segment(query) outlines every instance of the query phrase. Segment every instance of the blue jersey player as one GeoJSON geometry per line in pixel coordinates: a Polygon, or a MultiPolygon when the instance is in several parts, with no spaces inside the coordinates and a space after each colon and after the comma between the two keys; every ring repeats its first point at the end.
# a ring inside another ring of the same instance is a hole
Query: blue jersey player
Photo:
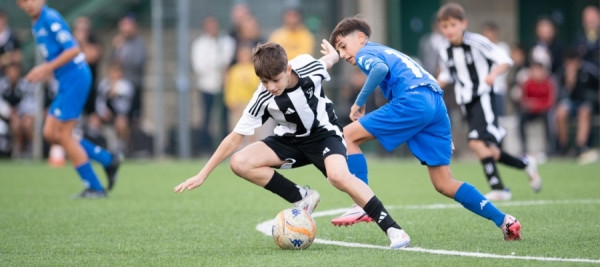
{"type": "MultiPolygon", "coordinates": [[[[368,184],[366,160],[358,145],[376,138],[389,151],[406,142],[412,153],[422,164],[427,166],[431,181],[438,192],[458,202],[474,213],[492,221],[503,231],[505,240],[520,239],[521,224],[514,217],[501,212],[470,184],[454,180],[449,167],[452,150],[450,123],[442,96],[443,92],[433,77],[409,57],[391,48],[369,41],[371,30],[367,22],[357,17],[343,19],[331,34],[330,41],[342,58],[351,64],[356,65],[369,76],[350,111],[350,118],[354,121],[343,129],[348,149],[348,164],[351,172],[368,184]],[[370,113],[365,115],[364,103],[368,96],[378,85],[389,103],[370,113]]],[[[358,222],[371,220],[361,208],[355,206],[349,212],[331,221],[335,225],[350,225],[358,222]]]]}
{"type": "Polygon", "coordinates": [[[59,87],[57,95],[50,106],[43,130],[43,135],[49,142],[59,144],[63,146],[76,169],[84,184],[85,190],[77,196],[84,198],[95,198],[106,197],[106,192],[96,176],[87,156],[101,163],[104,167],[108,177],[108,189],[111,189],[114,184],[121,157],[116,156],[84,139],[79,141],[71,134],[81,113],[91,87],[91,73],[84,56],[73,37],[68,26],[62,17],[57,11],[46,6],[44,0],[17,0],[18,5],[31,17],[33,26],[33,34],[39,51],[46,61],[35,67],[24,78],[32,82],[40,82],[53,73],[59,83],[59,87]]]}

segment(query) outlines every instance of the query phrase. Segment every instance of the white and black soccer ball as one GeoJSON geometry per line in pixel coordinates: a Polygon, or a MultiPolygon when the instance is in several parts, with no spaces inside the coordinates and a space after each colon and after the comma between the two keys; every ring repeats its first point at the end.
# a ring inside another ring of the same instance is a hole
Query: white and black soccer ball
{"type": "Polygon", "coordinates": [[[317,234],[316,225],[310,214],[304,210],[295,208],[290,208],[282,211],[275,217],[272,228],[272,235],[275,242],[281,249],[292,250],[303,250],[308,248],[313,242],[317,234]]]}

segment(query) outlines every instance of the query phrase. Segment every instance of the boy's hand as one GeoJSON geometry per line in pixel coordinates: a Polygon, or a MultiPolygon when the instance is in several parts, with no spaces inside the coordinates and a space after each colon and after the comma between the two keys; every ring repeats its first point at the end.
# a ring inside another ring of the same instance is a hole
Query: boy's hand
{"type": "Polygon", "coordinates": [[[320,51],[323,55],[336,54],[336,55],[338,54],[334,47],[330,44],[327,40],[323,39],[321,45],[322,50],[320,51]]]}
{"type": "Polygon", "coordinates": [[[43,64],[37,66],[32,69],[25,77],[25,79],[31,82],[35,83],[39,82],[43,80],[50,75],[52,71],[51,69],[47,63],[43,63],[43,64]]]}
{"type": "Polygon", "coordinates": [[[356,105],[356,104],[352,104],[354,105],[351,107],[350,115],[350,119],[353,121],[355,121],[365,115],[365,107],[364,105],[361,107],[356,105]]]}
{"type": "Polygon", "coordinates": [[[489,74],[485,79],[486,84],[490,85],[491,86],[492,86],[496,78],[496,76],[492,74],[489,74]]]}
{"type": "Polygon", "coordinates": [[[199,174],[195,175],[195,176],[188,179],[184,182],[175,187],[174,190],[175,193],[180,193],[184,191],[186,189],[191,190],[203,184],[203,183],[206,179],[206,177],[199,174]]]}

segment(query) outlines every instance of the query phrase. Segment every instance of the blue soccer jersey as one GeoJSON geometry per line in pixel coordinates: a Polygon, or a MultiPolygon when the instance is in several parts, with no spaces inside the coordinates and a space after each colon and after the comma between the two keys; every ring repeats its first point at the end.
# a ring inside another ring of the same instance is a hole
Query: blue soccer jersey
{"type": "MultiPolygon", "coordinates": [[[[52,61],[65,51],[77,46],[77,42],[73,37],[67,24],[60,14],[55,10],[46,6],[44,6],[37,21],[33,24],[33,34],[35,38],[38,50],[46,61],[52,61]]],[[[87,65],[84,54],[80,53],[71,61],[55,70],[54,73],[55,77],[60,80],[61,77],[70,70],[79,69],[87,65]]]]}
{"type": "Polygon", "coordinates": [[[369,74],[372,66],[379,62],[386,64],[390,70],[380,85],[383,95],[390,101],[401,97],[409,89],[413,89],[417,87],[428,87],[437,92],[442,92],[434,77],[426,71],[409,57],[402,53],[386,46],[375,43],[369,42],[359,50],[356,56],[356,64],[365,74],[369,74]]]}
{"type": "MultiPolygon", "coordinates": [[[[91,73],[88,65],[85,60],[85,55],[81,52],[67,63],[54,70],[54,75],[59,84],[57,95],[50,106],[48,113],[62,121],[77,119],[80,115],[87,100],[91,87],[91,73]]],[[[44,6],[37,21],[34,22],[33,29],[33,34],[35,38],[39,52],[47,62],[54,60],[62,54],[63,52],[78,46],[70,31],[68,26],[60,14],[54,9],[44,6]]]]}

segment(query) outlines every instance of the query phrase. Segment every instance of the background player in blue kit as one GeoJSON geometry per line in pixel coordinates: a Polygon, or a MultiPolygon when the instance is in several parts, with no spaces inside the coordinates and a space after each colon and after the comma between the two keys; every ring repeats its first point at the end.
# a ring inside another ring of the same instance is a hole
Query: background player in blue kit
{"type": "MultiPolygon", "coordinates": [[[[521,224],[514,217],[501,212],[470,184],[454,180],[449,167],[452,150],[450,123],[445,105],[442,98],[443,94],[435,79],[409,57],[391,48],[369,41],[371,30],[367,22],[355,17],[342,20],[331,34],[330,41],[343,59],[353,65],[357,65],[368,77],[350,112],[350,117],[354,122],[343,128],[348,150],[348,163],[350,172],[368,184],[367,163],[359,145],[370,140],[377,139],[389,152],[405,142],[411,151],[427,168],[432,182],[436,190],[447,197],[452,198],[474,213],[492,221],[503,231],[505,240],[520,239],[521,224]],[[379,85],[389,103],[370,113],[365,115],[364,103],[368,96],[379,85]]],[[[366,220],[367,215],[359,208],[355,206],[352,210],[331,221],[335,225],[347,225],[366,220]]]]}
{"type": "Polygon", "coordinates": [[[89,161],[88,156],[101,163],[104,167],[108,177],[108,189],[110,190],[115,183],[117,171],[120,162],[120,158],[84,139],[79,141],[71,134],[81,113],[91,87],[91,74],[84,55],[80,50],[65,21],[57,11],[46,6],[44,0],[17,0],[17,4],[32,18],[34,36],[39,51],[44,58],[46,62],[35,67],[24,77],[31,82],[39,82],[43,80],[53,72],[59,83],[59,87],[57,95],[50,106],[43,130],[44,137],[50,142],[59,144],[63,146],[82,180],[85,187],[84,191],[77,196],[84,198],[95,198],[106,197],[106,192],[97,177],[89,161]]]}

